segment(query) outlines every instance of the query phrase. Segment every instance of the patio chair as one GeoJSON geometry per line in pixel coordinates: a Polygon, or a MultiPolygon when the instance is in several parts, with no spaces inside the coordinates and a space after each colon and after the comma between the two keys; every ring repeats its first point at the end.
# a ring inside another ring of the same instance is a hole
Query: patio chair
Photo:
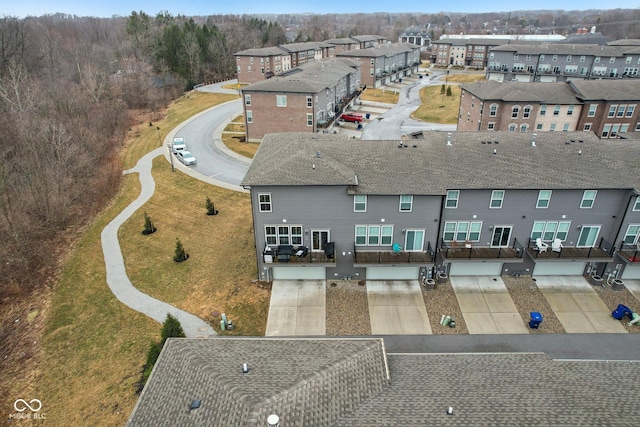
{"type": "Polygon", "coordinates": [[[563,247],[561,239],[557,238],[552,242],[552,251],[557,252],[561,252],[563,247]]]}
{"type": "Polygon", "coordinates": [[[549,245],[548,244],[543,242],[541,238],[537,238],[536,241],[536,249],[539,253],[546,252],[549,245]]]}

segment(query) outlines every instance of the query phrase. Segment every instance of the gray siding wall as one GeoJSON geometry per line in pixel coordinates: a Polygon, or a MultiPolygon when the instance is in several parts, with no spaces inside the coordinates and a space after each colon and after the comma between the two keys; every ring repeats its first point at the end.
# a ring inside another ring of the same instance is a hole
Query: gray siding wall
{"type": "MultiPolygon", "coordinates": [[[[571,221],[569,233],[564,245],[575,246],[580,233],[578,226],[587,225],[600,225],[601,229],[598,238],[603,237],[612,243],[617,233],[628,198],[628,192],[624,190],[598,190],[594,206],[590,209],[579,209],[584,190],[553,190],[551,200],[548,209],[537,209],[536,206],[539,190],[506,190],[502,209],[489,209],[492,190],[461,190],[457,209],[443,209],[440,237],[446,221],[482,221],[483,223],[479,246],[491,246],[492,231],[488,227],[503,226],[513,226],[510,244],[513,244],[514,236],[523,245],[527,245],[535,221],[571,221]]],[[[550,171],[549,179],[553,179],[550,171]]]]}
{"type": "MultiPolygon", "coordinates": [[[[311,247],[311,230],[330,230],[330,240],[335,242],[336,253],[338,260],[338,267],[346,265],[341,258],[344,251],[351,271],[339,271],[340,275],[356,275],[351,261],[355,240],[355,225],[394,225],[393,243],[398,243],[404,248],[405,240],[402,229],[425,229],[425,234],[423,250],[427,250],[427,241],[434,249],[437,237],[441,200],[440,196],[414,196],[412,212],[399,212],[399,196],[368,196],[366,212],[354,212],[354,196],[347,194],[347,186],[289,187],[266,186],[262,187],[253,186],[251,190],[252,204],[254,211],[254,225],[259,271],[263,271],[262,252],[265,246],[265,225],[301,225],[303,229],[303,245],[311,247]],[[259,212],[258,194],[271,193],[272,213],[259,212]]],[[[391,245],[386,246],[361,246],[357,250],[390,251],[391,245]]]]}

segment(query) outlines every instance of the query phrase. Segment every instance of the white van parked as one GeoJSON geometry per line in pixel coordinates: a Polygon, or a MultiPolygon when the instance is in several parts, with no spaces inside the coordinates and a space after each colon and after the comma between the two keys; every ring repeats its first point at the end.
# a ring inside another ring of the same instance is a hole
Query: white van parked
{"type": "Polygon", "coordinates": [[[172,147],[172,151],[174,154],[180,151],[186,150],[186,143],[182,137],[175,137],[173,138],[172,147]]]}

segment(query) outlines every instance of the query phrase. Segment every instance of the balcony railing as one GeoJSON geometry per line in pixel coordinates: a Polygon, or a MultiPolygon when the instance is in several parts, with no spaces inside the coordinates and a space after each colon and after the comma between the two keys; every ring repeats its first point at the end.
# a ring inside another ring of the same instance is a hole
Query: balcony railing
{"type": "Polygon", "coordinates": [[[333,252],[327,253],[327,251],[310,251],[306,246],[284,245],[266,245],[263,251],[263,261],[266,263],[293,264],[320,263],[335,263],[335,255],[333,252]]]}
{"type": "Polygon", "coordinates": [[[495,247],[479,246],[474,242],[456,242],[454,241],[446,242],[442,239],[441,246],[441,254],[446,259],[504,259],[511,258],[522,259],[524,252],[524,246],[518,240],[514,238],[514,242],[512,246],[506,247],[495,247]]]}
{"type": "Polygon", "coordinates": [[[527,250],[532,257],[538,259],[558,259],[556,258],[573,259],[587,258],[591,259],[595,258],[608,259],[612,258],[615,251],[615,247],[602,237],[595,246],[589,247],[568,247],[563,245],[558,248],[553,248],[552,243],[548,243],[546,250],[541,251],[537,249],[536,240],[529,239],[527,250]]]}
{"type": "Polygon", "coordinates": [[[621,240],[618,251],[618,255],[625,259],[630,263],[640,263],[640,243],[636,244],[626,244],[621,240]]]}
{"type": "Polygon", "coordinates": [[[395,251],[391,250],[383,251],[357,251],[355,243],[353,248],[354,260],[354,264],[389,264],[412,263],[431,264],[434,260],[435,254],[430,242],[427,242],[427,251],[395,251]]]}

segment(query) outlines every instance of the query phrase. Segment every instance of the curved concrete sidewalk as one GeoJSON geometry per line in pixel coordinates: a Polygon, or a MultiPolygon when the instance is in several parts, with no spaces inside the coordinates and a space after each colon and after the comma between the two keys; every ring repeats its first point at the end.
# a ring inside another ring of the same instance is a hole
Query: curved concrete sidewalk
{"type": "Polygon", "coordinates": [[[213,328],[200,318],[154,298],[140,291],[133,286],[127,275],[118,239],[118,229],[133,213],[147,202],[153,194],[155,189],[155,183],[151,172],[153,158],[162,155],[163,147],[159,147],[142,157],[135,167],[123,173],[138,173],[141,186],[141,194],[102,230],[101,239],[106,269],[106,277],[109,287],[118,300],[132,309],[144,314],[160,323],[164,322],[168,313],[178,319],[187,337],[205,337],[217,335],[213,328]]]}

